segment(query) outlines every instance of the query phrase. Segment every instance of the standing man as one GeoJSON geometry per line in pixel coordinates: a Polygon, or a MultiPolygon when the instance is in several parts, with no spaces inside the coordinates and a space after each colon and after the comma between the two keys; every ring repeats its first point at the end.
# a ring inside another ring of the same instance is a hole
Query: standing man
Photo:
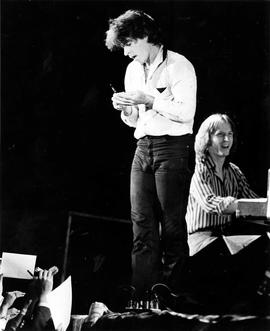
{"type": "Polygon", "coordinates": [[[189,254],[185,216],[190,178],[190,172],[188,167],[189,151],[193,144],[192,138],[194,117],[196,106],[196,76],[193,66],[184,56],[166,49],[162,41],[160,28],[157,23],[152,17],[140,10],[129,10],[118,17],[109,21],[109,29],[106,33],[106,45],[110,51],[122,47],[125,56],[129,56],[131,60],[126,70],[125,81],[125,92],[114,93],[112,99],[113,107],[121,112],[121,119],[129,126],[135,128],[134,136],[138,140],[131,170],[130,192],[131,206],[131,217],[133,225],[132,275],[132,283],[136,288],[139,298],[157,282],[163,282],[172,287],[172,270],[181,270],[189,254]]]}

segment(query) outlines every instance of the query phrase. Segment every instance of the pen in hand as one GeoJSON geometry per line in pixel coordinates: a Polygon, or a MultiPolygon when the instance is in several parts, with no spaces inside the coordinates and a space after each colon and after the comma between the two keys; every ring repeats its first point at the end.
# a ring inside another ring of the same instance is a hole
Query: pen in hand
{"type": "Polygon", "coordinates": [[[34,278],[34,276],[31,271],[27,270],[27,271],[30,275],[30,276],[34,278]]]}
{"type": "Polygon", "coordinates": [[[111,83],[110,86],[113,92],[116,93],[117,93],[117,91],[113,86],[111,83]]]}

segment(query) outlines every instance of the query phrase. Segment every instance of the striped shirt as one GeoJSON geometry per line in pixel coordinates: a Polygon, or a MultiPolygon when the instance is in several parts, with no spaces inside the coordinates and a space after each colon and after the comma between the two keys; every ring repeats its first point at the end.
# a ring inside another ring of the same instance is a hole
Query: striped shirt
{"type": "Polygon", "coordinates": [[[225,161],[223,168],[223,181],[217,175],[215,169],[215,165],[209,154],[201,160],[197,162],[191,182],[186,216],[187,228],[189,234],[204,229],[214,228],[231,222],[231,215],[225,214],[223,213],[231,203],[237,198],[258,198],[257,194],[250,189],[246,178],[241,171],[235,164],[225,161]]]}

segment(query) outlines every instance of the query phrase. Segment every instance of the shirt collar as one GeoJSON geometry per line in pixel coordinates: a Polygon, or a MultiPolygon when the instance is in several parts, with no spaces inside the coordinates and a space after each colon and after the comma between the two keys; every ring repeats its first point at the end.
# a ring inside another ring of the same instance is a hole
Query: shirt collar
{"type": "Polygon", "coordinates": [[[163,45],[161,45],[159,50],[153,62],[153,63],[148,66],[145,63],[146,68],[150,69],[149,70],[149,75],[156,70],[156,69],[163,61],[163,45]]]}
{"type": "Polygon", "coordinates": [[[202,161],[205,165],[206,164],[207,167],[213,170],[215,170],[215,164],[213,160],[209,154],[207,152],[203,158],[202,157],[202,161]]]}
{"type": "MultiPolygon", "coordinates": [[[[206,154],[201,158],[201,162],[204,163],[210,168],[215,171],[216,167],[216,166],[213,160],[208,152],[206,152],[206,154]]],[[[227,168],[229,164],[229,162],[226,157],[223,165],[224,168],[227,168]]]]}

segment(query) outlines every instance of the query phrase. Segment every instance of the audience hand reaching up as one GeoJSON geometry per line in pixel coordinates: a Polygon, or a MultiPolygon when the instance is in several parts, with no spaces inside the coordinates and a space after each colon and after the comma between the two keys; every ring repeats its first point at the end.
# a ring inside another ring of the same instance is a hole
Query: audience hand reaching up
{"type": "MultiPolygon", "coordinates": [[[[48,304],[48,296],[51,292],[53,288],[53,278],[58,272],[58,268],[55,265],[47,270],[39,268],[35,268],[35,274],[30,284],[26,296],[24,292],[18,291],[11,291],[6,293],[4,297],[2,297],[2,302],[0,308],[0,330],[14,331],[18,328],[22,328],[29,331],[45,330],[48,326],[50,330],[54,330],[51,320],[50,310],[48,304]],[[20,310],[12,306],[16,299],[24,296],[24,303],[22,309],[20,310]],[[37,303],[39,307],[36,311],[35,307],[37,303]],[[50,328],[48,323],[52,326],[50,328]]],[[[2,296],[3,288],[3,275],[0,273],[0,297],[2,296]]]]}
{"type": "Polygon", "coordinates": [[[2,302],[0,309],[0,330],[6,330],[6,324],[9,320],[13,320],[14,319],[18,316],[20,312],[17,308],[13,307],[11,308],[17,298],[22,297],[26,294],[25,293],[20,291],[10,291],[12,292],[7,292],[2,302]]]}
{"type": "Polygon", "coordinates": [[[16,316],[10,316],[7,323],[5,330],[6,331],[14,331],[19,327],[23,327],[24,322],[23,319],[27,312],[29,307],[32,302],[32,300],[27,300],[24,304],[21,310],[17,310],[17,312],[16,316]]]}
{"type": "Polygon", "coordinates": [[[15,291],[7,292],[3,301],[3,304],[5,304],[9,307],[8,308],[12,306],[16,299],[21,297],[25,296],[25,293],[17,290],[15,291]]]}
{"type": "Polygon", "coordinates": [[[40,287],[41,291],[40,298],[40,302],[45,303],[46,303],[48,298],[48,294],[52,291],[53,287],[53,279],[54,275],[58,272],[58,268],[54,266],[48,270],[44,270],[40,269],[38,273],[37,279],[40,281],[40,287]]]}
{"type": "MultiPolygon", "coordinates": [[[[25,293],[20,291],[10,291],[12,292],[7,292],[3,300],[0,310],[0,318],[5,318],[9,314],[8,312],[10,308],[14,303],[17,298],[22,297],[26,294],[25,293]]],[[[12,315],[12,312],[9,313],[12,315]]]]}

